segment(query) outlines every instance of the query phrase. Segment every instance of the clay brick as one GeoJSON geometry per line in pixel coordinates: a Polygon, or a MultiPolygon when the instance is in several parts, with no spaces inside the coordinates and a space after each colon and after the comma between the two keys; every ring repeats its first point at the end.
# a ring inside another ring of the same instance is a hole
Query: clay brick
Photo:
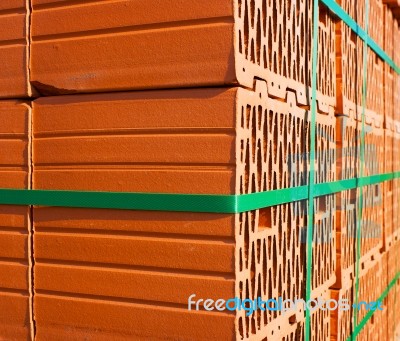
{"type": "Polygon", "coordinates": [[[28,1],[20,0],[4,0],[0,5],[0,25],[2,29],[0,33],[0,61],[2,65],[0,72],[0,98],[23,98],[30,97],[32,93],[29,81],[28,71],[29,55],[29,17],[30,13],[28,1]]]}
{"type": "MultiPolygon", "coordinates": [[[[304,0],[291,4],[284,1],[223,0],[218,2],[210,0],[200,2],[191,0],[163,1],[150,0],[145,2],[120,0],[111,2],[99,1],[72,4],[68,1],[32,1],[32,55],[31,66],[32,84],[44,95],[83,92],[101,92],[139,89],[205,86],[242,85],[253,89],[255,79],[262,79],[267,82],[269,94],[285,99],[288,88],[296,92],[298,103],[309,104],[311,69],[305,65],[311,65],[312,27],[312,1],[304,0]]],[[[327,112],[329,106],[335,106],[335,84],[334,31],[333,16],[321,6],[319,36],[319,64],[318,99],[320,109],[327,112]]]]}
{"type": "MultiPolygon", "coordinates": [[[[343,287],[339,289],[331,289],[331,297],[337,300],[347,300],[347,303],[350,304],[350,309],[346,311],[335,310],[331,312],[331,340],[343,341],[348,339],[354,330],[354,324],[353,320],[354,312],[352,305],[355,301],[356,294],[355,291],[355,280],[354,277],[351,281],[343,282],[343,287]]],[[[360,266],[359,279],[358,302],[367,302],[376,301],[382,293],[385,287],[384,264],[385,258],[378,254],[369,264],[364,264],[360,266]]],[[[376,317],[369,320],[357,338],[361,340],[374,340],[373,335],[384,334],[385,330],[381,329],[382,319],[376,317]]],[[[364,317],[368,311],[363,308],[357,312],[357,325],[364,317]]],[[[377,311],[374,315],[380,315],[385,312],[377,311]]]]}
{"type": "MultiPolygon", "coordinates": [[[[112,317],[110,324],[99,326],[103,338],[113,331],[118,336],[138,328],[141,337],[153,335],[175,336],[183,326],[175,321],[184,318],[193,338],[200,337],[204,322],[217,332],[210,339],[241,337],[261,339],[276,332],[278,325],[284,330],[293,325],[292,317],[257,311],[247,318],[242,310],[233,315],[214,312],[201,315],[187,312],[187,298],[191,293],[204,297],[272,298],[282,296],[295,299],[304,296],[305,254],[304,232],[307,225],[307,203],[304,201],[235,215],[217,214],[129,211],[35,207],[35,313],[38,338],[48,338],[55,334],[57,324],[67,324],[83,328],[70,330],[68,337],[81,337],[96,327],[95,314],[83,322],[72,316],[78,311],[94,309],[112,317]],[[139,303],[143,308],[140,324],[160,316],[163,321],[158,329],[150,329],[114,320],[126,310],[133,316],[139,303]],[[156,305],[166,307],[158,312],[156,305]],[[162,293],[154,289],[163,286],[162,293]]],[[[296,105],[295,93],[288,92],[286,102],[267,97],[266,84],[258,81],[255,92],[240,88],[149,91],[144,92],[48,97],[34,101],[34,189],[102,190],[234,194],[257,192],[307,184],[308,169],[309,113],[296,105]]],[[[335,225],[334,221],[335,197],[316,198],[313,288],[314,295],[335,281],[335,225]]],[[[317,153],[316,182],[335,181],[335,118],[332,112],[317,115],[317,153]]],[[[304,320],[304,311],[296,311],[296,321],[304,320]]]]}
{"type": "MultiPolygon", "coordinates": [[[[339,192],[336,196],[337,203],[336,212],[336,235],[337,239],[336,248],[336,260],[337,264],[336,271],[336,279],[335,288],[345,288],[349,285],[348,281],[352,278],[354,270],[355,237],[357,221],[357,209],[358,205],[357,194],[357,189],[339,192]]],[[[342,180],[351,179],[357,177],[357,173],[359,158],[357,124],[355,120],[349,117],[337,116],[336,134],[337,160],[336,166],[337,168],[338,180],[342,180]]],[[[339,295],[345,295],[345,293],[339,293],[339,295]]]]}
{"type": "MultiPolygon", "coordinates": [[[[361,254],[363,258],[369,259],[378,253],[383,244],[384,235],[383,228],[384,195],[382,182],[377,184],[362,187],[363,193],[361,224],[361,254]]],[[[371,125],[365,125],[365,148],[364,161],[363,176],[369,176],[384,173],[384,130],[371,125]]],[[[361,123],[359,123],[358,130],[361,131],[361,123]]],[[[359,188],[357,192],[359,196],[361,190],[359,188]]]]}
{"type": "MultiPolygon", "coordinates": [[[[388,340],[396,340],[395,336],[396,328],[399,324],[398,319],[398,313],[396,309],[399,302],[400,286],[400,282],[399,280],[389,292],[385,300],[385,305],[387,308],[387,328],[388,340]]],[[[387,274],[388,282],[384,285],[388,285],[389,283],[400,269],[400,263],[398,259],[398,255],[400,250],[400,242],[398,241],[393,243],[386,253],[387,257],[388,264],[387,269],[388,273],[387,274]]]]}
{"type": "MultiPolygon", "coordinates": [[[[363,69],[363,42],[344,22],[340,21],[336,25],[336,35],[337,63],[336,73],[338,85],[336,114],[348,116],[361,121],[362,107],[363,69]]],[[[367,87],[365,111],[365,117],[367,123],[375,122],[376,126],[382,127],[384,116],[384,62],[368,47],[367,56],[367,87]]],[[[369,24],[369,33],[379,39],[375,39],[379,46],[383,46],[383,28],[381,28],[383,21],[383,6],[378,0],[371,3],[370,16],[370,20],[375,20],[369,24]],[[375,28],[375,32],[371,33],[375,28]]],[[[347,0],[341,4],[344,9],[351,17],[356,19],[356,16],[362,17],[364,12],[364,4],[347,0]]],[[[363,23],[363,18],[359,22],[363,23]]]]}
{"type": "MultiPolygon", "coordinates": [[[[380,183],[363,187],[363,207],[361,217],[359,217],[359,211],[360,189],[347,190],[337,194],[336,227],[337,242],[336,247],[336,260],[338,265],[336,269],[336,282],[333,287],[338,289],[347,287],[354,277],[356,230],[360,218],[361,236],[360,262],[364,267],[376,256],[383,245],[384,231],[384,203],[392,199],[383,192],[385,184],[380,183]]],[[[360,176],[360,135],[362,128],[362,124],[349,117],[343,116],[337,116],[337,173],[340,180],[350,179],[360,176]]],[[[367,176],[384,173],[384,165],[390,163],[390,158],[386,161],[384,155],[384,130],[371,125],[366,124],[364,128],[365,138],[365,144],[363,176],[367,176]]]]}
{"type": "MultiPolygon", "coordinates": [[[[386,251],[390,246],[393,241],[397,236],[397,229],[394,229],[394,212],[393,208],[395,203],[394,202],[394,187],[395,183],[392,179],[392,181],[387,181],[383,183],[383,189],[384,197],[383,195],[384,221],[383,219],[384,245],[386,251]]],[[[384,146],[385,150],[384,169],[384,173],[390,173],[394,171],[393,161],[394,155],[393,146],[394,148],[394,133],[390,130],[385,129],[384,132],[385,141],[384,146]]]]}
{"type": "MultiPolygon", "coordinates": [[[[353,309],[345,310],[338,310],[331,312],[331,334],[330,336],[331,340],[346,341],[351,334],[353,329],[353,309]]],[[[343,287],[339,289],[331,289],[331,297],[337,301],[346,300],[351,305],[354,300],[352,286],[352,282],[348,283],[344,283],[343,287]]]]}
{"type": "MultiPolygon", "coordinates": [[[[385,113],[384,122],[384,127],[387,129],[394,130],[394,113],[395,109],[394,104],[395,71],[386,63],[384,65],[384,115],[385,113]]],[[[384,43],[383,48],[390,58],[394,59],[394,36],[395,28],[393,16],[392,12],[388,6],[384,5],[384,43]]]]}
{"type": "MultiPolygon", "coordinates": [[[[30,209],[23,206],[16,206],[0,205],[0,332],[0,340],[31,340],[31,323],[31,274],[30,209]]],[[[27,103],[15,101],[0,101],[0,188],[30,188],[30,130],[31,110],[27,103]]]]}

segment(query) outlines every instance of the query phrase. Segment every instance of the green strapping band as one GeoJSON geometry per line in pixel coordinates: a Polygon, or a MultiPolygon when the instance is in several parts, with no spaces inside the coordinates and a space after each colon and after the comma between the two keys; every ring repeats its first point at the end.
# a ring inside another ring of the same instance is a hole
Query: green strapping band
{"type": "Polygon", "coordinates": [[[383,50],[377,43],[368,36],[367,32],[362,29],[343,9],[336,1],[332,0],[320,0],[328,9],[336,15],[352,29],[363,41],[367,41],[367,45],[382,59],[392,68],[400,75],[400,68],[394,62],[383,50]]]}
{"type": "MultiPolygon", "coordinates": [[[[367,80],[368,35],[367,33],[364,41],[363,56],[362,101],[362,123],[360,147],[360,162],[359,166],[360,172],[360,178],[363,178],[365,155],[365,114],[366,102],[367,80]]],[[[354,301],[358,306],[359,298],[359,278],[361,251],[361,230],[363,226],[362,222],[363,210],[363,190],[359,180],[357,185],[360,189],[356,232],[356,245],[355,278],[355,297],[354,301]]],[[[365,0],[365,21],[366,33],[368,32],[369,6],[369,1],[365,0]]],[[[353,309],[353,325],[357,327],[357,315],[358,311],[357,309],[353,309]]],[[[354,335],[354,339],[358,338],[354,335]]]]}
{"type": "MultiPolygon", "coordinates": [[[[295,187],[256,193],[237,195],[191,194],[149,193],[122,192],[79,191],[57,190],[0,189],[0,205],[28,205],[62,207],[81,208],[117,209],[126,210],[141,210],[164,211],[189,212],[216,213],[228,214],[244,212],[308,199],[309,195],[309,186],[295,187]]],[[[314,197],[323,196],[357,188],[357,178],[345,180],[314,184],[314,197]]],[[[364,186],[400,178],[400,172],[395,172],[359,178],[359,185],[364,186]]]]}
{"type": "MultiPolygon", "coordinates": [[[[306,251],[306,289],[305,296],[307,301],[311,300],[312,288],[312,261],[314,222],[314,205],[315,159],[316,122],[317,106],[317,77],[318,55],[318,42],[319,20],[319,0],[313,0],[313,28],[312,61],[311,76],[312,74],[311,85],[311,107],[310,132],[310,157],[309,161],[310,165],[308,196],[308,220],[306,238],[306,242],[307,246],[306,251]]],[[[311,330],[311,313],[309,309],[305,309],[305,332],[304,337],[305,341],[310,340],[311,330]]]]}

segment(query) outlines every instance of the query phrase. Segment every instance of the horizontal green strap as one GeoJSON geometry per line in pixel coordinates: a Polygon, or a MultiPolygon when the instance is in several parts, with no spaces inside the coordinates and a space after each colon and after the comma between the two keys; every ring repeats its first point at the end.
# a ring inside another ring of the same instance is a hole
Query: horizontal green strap
{"type": "MultiPolygon", "coordinates": [[[[350,341],[355,339],[355,338],[361,331],[365,326],[368,321],[376,311],[377,310],[370,310],[357,326],[355,328],[353,332],[347,339],[347,341],[350,341]]],[[[400,273],[399,271],[393,279],[392,279],[390,283],[381,295],[377,300],[378,301],[383,301],[397,281],[400,277],[400,273]]]]}
{"type": "MultiPolygon", "coordinates": [[[[191,212],[226,213],[239,213],[272,206],[308,199],[308,192],[309,186],[302,186],[256,193],[239,195],[190,194],[150,193],[119,192],[77,191],[54,190],[0,189],[0,204],[11,205],[29,205],[63,207],[140,210],[191,212]]],[[[357,188],[357,178],[326,183],[314,184],[314,196],[317,197],[357,188]]],[[[376,184],[400,177],[400,172],[396,172],[360,178],[358,187],[376,184]]]]}
{"type": "Polygon", "coordinates": [[[0,204],[19,205],[30,205],[64,207],[113,209],[134,210],[176,211],[185,212],[235,213],[237,211],[235,195],[208,195],[186,194],[146,193],[122,192],[73,191],[55,190],[29,190],[7,189],[0,189],[0,204]]]}
{"type": "Polygon", "coordinates": [[[320,0],[326,7],[336,15],[350,27],[362,40],[367,42],[367,44],[375,53],[395,70],[400,75],[400,69],[394,62],[372,38],[353,20],[335,0],[320,0]]]}

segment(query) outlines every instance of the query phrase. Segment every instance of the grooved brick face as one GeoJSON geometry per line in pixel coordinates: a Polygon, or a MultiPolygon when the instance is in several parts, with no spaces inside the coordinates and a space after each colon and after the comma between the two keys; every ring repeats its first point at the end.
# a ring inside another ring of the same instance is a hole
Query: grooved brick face
{"type": "Polygon", "coordinates": [[[28,77],[28,25],[27,5],[25,1],[17,0],[6,0],[1,2],[0,7],[0,27],[2,27],[0,34],[0,62],[2,66],[0,70],[0,98],[25,98],[30,96],[31,92],[28,77]]]}
{"type": "MultiPolygon", "coordinates": [[[[298,103],[309,104],[308,94],[311,81],[311,70],[304,66],[311,61],[312,1],[306,0],[290,3],[286,2],[223,0],[219,1],[169,0],[131,1],[121,0],[116,1],[96,1],[71,3],[67,1],[33,1],[32,26],[32,54],[31,67],[33,84],[43,95],[82,92],[100,92],[135,89],[206,86],[241,85],[252,87],[256,78],[267,82],[269,94],[285,99],[287,88],[296,92],[298,103]]],[[[318,103],[320,110],[327,112],[329,106],[335,105],[335,45],[333,17],[326,11],[321,13],[318,38],[319,52],[318,81],[318,103]]]]}
{"type": "MultiPolygon", "coordinates": [[[[30,211],[27,207],[0,205],[0,331],[0,340],[30,340],[31,327],[30,322],[30,301],[29,297],[30,291],[30,254],[31,250],[30,241],[30,211]]],[[[30,151],[30,145],[28,137],[30,129],[30,109],[27,103],[12,101],[0,101],[0,188],[30,188],[30,168],[29,163],[30,151]]]]}
{"type": "MultiPolygon", "coordinates": [[[[283,338],[291,323],[289,316],[255,313],[248,317],[241,311],[236,314],[187,312],[187,297],[193,293],[199,298],[240,298],[302,297],[304,288],[305,246],[301,229],[307,225],[306,201],[240,214],[214,214],[74,209],[68,208],[35,208],[35,302],[38,337],[48,338],[54,335],[56,324],[77,326],[65,332],[65,337],[80,337],[100,327],[100,339],[112,331],[119,335],[137,330],[141,337],[159,335],[171,337],[181,332],[180,319],[186,321],[194,339],[204,336],[203,322],[214,334],[205,336],[209,339],[228,339],[271,335],[279,324],[283,338]],[[161,324],[148,330],[142,327],[156,317],[161,324]],[[111,317],[108,324],[97,323],[98,314],[111,317]],[[140,319],[128,319],[123,315],[135,316],[141,311],[140,319]],[[78,318],[79,311],[85,311],[85,319],[78,318]],[[153,290],[161,285],[164,290],[153,290]]],[[[267,97],[266,83],[256,82],[256,92],[241,88],[221,89],[196,89],[47,97],[34,101],[34,168],[33,187],[39,189],[105,190],[190,193],[243,194],[306,184],[308,169],[309,113],[296,105],[295,93],[288,93],[286,102],[267,97]]],[[[335,281],[335,233],[328,241],[321,239],[334,229],[335,196],[316,199],[313,287],[313,295],[317,295],[335,281]]],[[[317,115],[317,156],[316,181],[335,181],[335,117],[332,112],[317,115]]],[[[295,316],[300,325],[295,333],[301,333],[303,311],[298,311],[295,316]]]]}
{"type": "MultiPolygon", "coordinates": [[[[197,298],[228,299],[235,296],[235,243],[236,215],[214,214],[50,208],[35,208],[35,303],[38,338],[48,339],[61,334],[63,338],[83,338],[97,330],[96,335],[99,339],[120,338],[175,338],[229,340],[235,340],[235,315],[227,312],[187,311],[187,299],[193,293],[197,298]],[[59,325],[70,327],[59,329],[59,325]]],[[[34,103],[34,188],[131,191],[235,194],[237,181],[236,136],[245,138],[245,134],[237,129],[237,89],[217,89],[204,89],[142,92],[95,95],[65,96],[38,99],[34,103]]]]}

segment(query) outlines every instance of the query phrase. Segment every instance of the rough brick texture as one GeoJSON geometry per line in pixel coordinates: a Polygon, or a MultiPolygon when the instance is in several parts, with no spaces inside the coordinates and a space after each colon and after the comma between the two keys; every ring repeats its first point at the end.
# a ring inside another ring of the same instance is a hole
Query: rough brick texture
{"type": "MultiPolygon", "coordinates": [[[[30,322],[31,318],[31,303],[30,299],[31,283],[31,268],[30,215],[30,209],[23,206],[14,206],[0,205],[0,332],[0,339],[13,341],[30,340],[31,328],[30,322]]],[[[0,101],[0,188],[16,188],[25,189],[30,188],[30,144],[29,140],[30,130],[30,109],[27,103],[12,101],[0,101]]]]}
{"type": "Polygon", "coordinates": [[[28,36],[29,4],[24,0],[6,0],[0,2],[0,27],[2,28],[0,34],[0,62],[2,66],[0,69],[0,98],[25,98],[31,96],[31,91],[28,78],[28,61],[29,55],[28,46],[29,40],[28,36]]]}

